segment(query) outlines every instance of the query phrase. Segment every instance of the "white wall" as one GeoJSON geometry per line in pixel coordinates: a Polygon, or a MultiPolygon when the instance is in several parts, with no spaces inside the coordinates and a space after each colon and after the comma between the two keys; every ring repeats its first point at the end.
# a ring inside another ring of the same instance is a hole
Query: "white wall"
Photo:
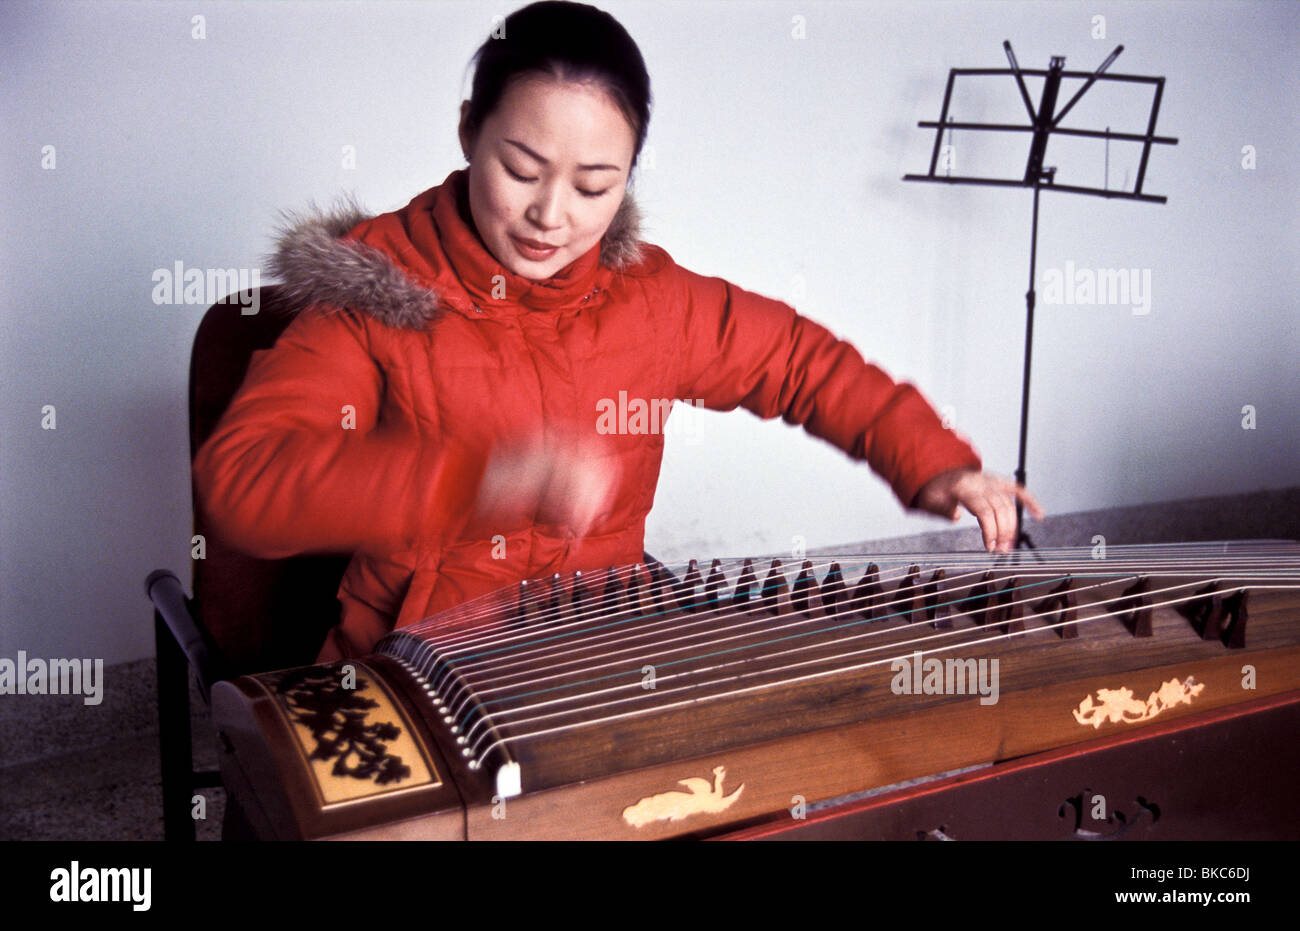
{"type": "MultiPolygon", "coordinates": [[[[913,379],[1002,474],[1015,469],[1031,195],[1027,191],[902,183],[901,175],[926,169],[932,135],[914,124],[937,116],[949,67],[1004,67],[1001,40],[1011,39],[1023,67],[1043,68],[1052,54],[1090,71],[1122,42],[1114,72],[1167,76],[1158,130],[1181,141],[1153,152],[1145,190],[1170,197],[1164,207],[1055,193],[1043,196],[1038,268],[1149,268],[1153,295],[1148,315],[1115,306],[1042,306],[1037,321],[1029,450],[1029,482],[1050,513],[1294,485],[1300,472],[1296,316],[1297,19],[1287,3],[767,3],[605,2],[643,48],[656,102],[637,190],[655,240],[684,265],[784,300],[848,338],[895,376],[913,379]],[[1242,430],[1241,408],[1255,406],[1258,429],[1242,430]],[[1256,147],[1257,168],[1241,168],[1244,145],[1256,147]],[[793,16],[805,17],[806,39],[793,38],[793,16]],[[1092,38],[1095,15],[1105,16],[1105,39],[1092,38]]],[[[136,659],[153,651],[143,575],[165,565],[188,577],[189,500],[185,396],[189,347],[204,307],[154,305],[152,271],[163,266],[253,267],[268,250],[275,211],[352,189],[375,211],[394,209],[462,164],[455,134],[456,109],[468,87],[467,61],[498,15],[520,3],[4,4],[0,8],[3,132],[0,457],[0,653],[136,659]],[[56,405],[57,430],[40,429],[42,406],[56,405]],[[357,168],[341,169],[342,146],[356,146],[357,168]],[[206,39],[191,38],[193,15],[206,16],[206,39]],[[43,146],[55,146],[56,169],[41,168],[43,146]]],[[[833,449],[781,423],[710,412],[699,444],[671,443],[646,544],[663,559],[773,551],[800,533],[813,546],[933,529],[943,522],[904,514],[883,482],[833,449]]],[[[1147,102],[1096,87],[1067,123],[1130,130],[1147,102]]],[[[957,99],[957,119],[1023,119],[1013,86],[993,81],[957,99]]],[[[958,167],[1018,175],[1025,145],[1009,151],[957,134],[958,167]]],[[[1047,160],[1089,185],[1102,179],[1102,148],[1052,146],[1047,160]]],[[[1136,160],[1113,147],[1113,185],[1136,160]]]]}

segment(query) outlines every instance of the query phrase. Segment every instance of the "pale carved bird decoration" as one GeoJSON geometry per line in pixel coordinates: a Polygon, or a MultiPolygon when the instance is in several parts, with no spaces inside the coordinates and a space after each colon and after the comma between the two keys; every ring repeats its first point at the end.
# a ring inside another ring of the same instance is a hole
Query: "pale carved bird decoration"
{"type": "Polygon", "coordinates": [[[693,814],[723,812],[737,801],[745,787],[743,783],[730,794],[725,796],[722,784],[726,773],[725,767],[719,765],[713,769],[714,779],[712,783],[703,778],[695,777],[679,780],[679,784],[687,788],[689,792],[671,791],[643,798],[622,812],[625,821],[635,827],[662,820],[679,821],[693,814]]]}

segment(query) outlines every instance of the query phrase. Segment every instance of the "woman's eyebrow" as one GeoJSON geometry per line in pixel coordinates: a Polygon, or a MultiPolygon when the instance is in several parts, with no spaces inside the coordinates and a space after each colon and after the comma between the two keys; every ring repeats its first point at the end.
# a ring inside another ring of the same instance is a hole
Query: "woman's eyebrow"
{"type": "MultiPolygon", "coordinates": [[[[531,157],[543,164],[549,164],[549,161],[522,143],[512,139],[505,139],[504,141],[518,148],[531,157]]],[[[588,164],[584,165],[579,165],[577,169],[586,171],[595,170],[613,170],[617,171],[621,170],[619,166],[611,164],[588,164]]]]}

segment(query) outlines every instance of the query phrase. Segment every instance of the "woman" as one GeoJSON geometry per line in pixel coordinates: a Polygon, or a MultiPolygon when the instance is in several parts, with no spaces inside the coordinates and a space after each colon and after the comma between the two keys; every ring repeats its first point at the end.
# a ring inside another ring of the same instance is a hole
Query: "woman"
{"type": "Polygon", "coordinates": [[[283,237],[273,268],[299,313],[272,350],[258,355],[224,418],[194,461],[197,496],[213,527],[234,544],[266,559],[326,550],[354,554],[339,590],[343,617],[321,649],[320,661],[366,653],[384,633],[524,578],[638,562],[663,450],[661,414],[675,398],[723,411],[742,406],[766,419],[779,415],[867,463],[888,481],[903,505],[956,519],[962,506],[978,517],[988,549],[1011,549],[1017,496],[1042,515],[1023,487],[983,473],[976,452],[945,427],[914,387],[894,383],[850,346],[785,304],[682,268],[661,248],[642,242],[628,181],[646,137],[651,98],[644,62],[634,42],[612,17],[587,5],[543,1],[519,10],[478,50],[472,97],[462,105],[459,134],[469,165],[394,213],[368,218],[354,209],[300,219],[283,237]]]}

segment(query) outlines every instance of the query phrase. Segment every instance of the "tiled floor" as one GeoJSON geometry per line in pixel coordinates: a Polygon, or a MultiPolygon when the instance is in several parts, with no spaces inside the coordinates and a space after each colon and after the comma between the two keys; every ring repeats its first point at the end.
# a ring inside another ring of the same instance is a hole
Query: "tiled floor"
{"type": "MultiPolygon", "coordinates": [[[[154,667],[151,659],[106,668],[103,704],[87,707],[80,696],[8,696],[0,701],[0,747],[4,750],[0,772],[0,839],[69,840],[163,839],[154,667]]],[[[1299,487],[1239,496],[1168,503],[1052,517],[1029,528],[1035,543],[1041,546],[1088,546],[1094,535],[1102,533],[1110,544],[1253,538],[1300,539],[1300,491],[1299,487]]],[[[883,552],[917,551],[926,552],[979,548],[978,532],[971,528],[866,544],[859,550],[883,552]]],[[[195,691],[195,762],[202,767],[215,766],[215,740],[195,691]]],[[[220,789],[205,790],[206,818],[195,822],[199,839],[218,840],[225,796],[220,789]]],[[[142,623],[148,620],[148,608],[142,605],[142,623]]]]}
{"type": "MultiPolygon", "coordinates": [[[[8,696],[0,705],[0,726],[5,764],[0,770],[0,839],[89,841],[94,840],[163,840],[163,829],[154,660],[148,659],[105,668],[104,703],[94,707],[85,706],[80,696],[23,696],[20,702],[8,696]]],[[[195,763],[200,768],[216,767],[215,738],[197,689],[192,687],[195,763]]],[[[202,790],[206,803],[205,819],[196,819],[196,836],[207,841],[220,839],[225,794],[220,788],[202,790]]]]}

